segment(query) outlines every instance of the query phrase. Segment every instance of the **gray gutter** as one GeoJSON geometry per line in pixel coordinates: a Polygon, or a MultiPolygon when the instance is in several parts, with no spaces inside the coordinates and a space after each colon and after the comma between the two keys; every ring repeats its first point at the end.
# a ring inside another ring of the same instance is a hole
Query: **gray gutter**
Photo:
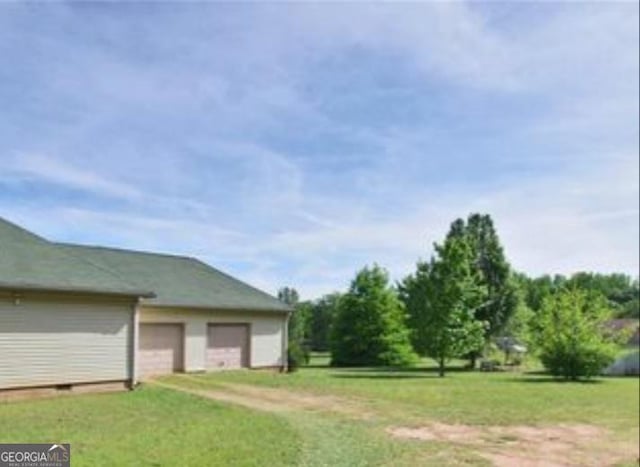
{"type": "Polygon", "coordinates": [[[156,297],[155,293],[151,291],[128,289],[101,289],[88,287],[48,285],[22,282],[16,283],[0,281],[0,289],[12,291],[54,292],[68,292],[87,293],[107,295],[114,295],[131,297],[152,298],[156,297]]]}
{"type": "Polygon", "coordinates": [[[294,310],[293,308],[285,304],[284,303],[282,308],[258,307],[246,305],[247,306],[237,305],[209,305],[180,303],[155,303],[152,301],[148,302],[142,301],[140,304],[152,307],[161,308],[174,308],[179,307],[207,311],[205,310],[234,311],[249,311],[270,312],[274,312],[291,314],[294,310]]]}

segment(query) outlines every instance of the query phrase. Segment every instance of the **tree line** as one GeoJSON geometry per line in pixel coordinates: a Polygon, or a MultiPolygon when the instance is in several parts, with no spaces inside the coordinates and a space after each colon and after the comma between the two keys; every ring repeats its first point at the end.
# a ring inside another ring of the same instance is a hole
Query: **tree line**
{"type": "Polygon", "coordinates": [[[639,280],[624,274],[606,274],[579,272],[567,277],[562,275],[533,277],[513,270],[508,262],[492,219],[486,214],[471,214],[466,219],[455,219],[442,243],[434,243],[431,258],[417,262],[415,271],[397,283],[391,285],[387,272],[379,265],[367,266],[358,272],[346,292],[336,292],[312,301],[300,301],[296,290],[286,286],[278,292],[279,298],[295,307],[289,325],[290,362],[293,367],[308,359],[309,351],[330,351],[332,366],[405,366],[414,364],[421,355],[436,360],[440,375],[444,375],[447,363],[454,358],[467,358],[471,369],[490,346],[500,343],[506,348],[517,343],[535,352],[551,373],[568,378],[595,375],[614,358],[620,336],[613,336],[603,324],[610,318],[639,318],[639,280]]]}

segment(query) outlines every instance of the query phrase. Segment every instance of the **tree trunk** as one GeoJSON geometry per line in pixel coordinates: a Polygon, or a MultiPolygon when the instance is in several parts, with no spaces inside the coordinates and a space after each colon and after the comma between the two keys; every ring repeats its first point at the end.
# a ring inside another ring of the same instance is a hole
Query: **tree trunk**
{"type": "Polygon", "coordinates": [[[439,377],[444,377],[445,373],[445,362],[444,358],[440,358],[438,364],[439,362],[439,367],[438,371],[439,377]]]}

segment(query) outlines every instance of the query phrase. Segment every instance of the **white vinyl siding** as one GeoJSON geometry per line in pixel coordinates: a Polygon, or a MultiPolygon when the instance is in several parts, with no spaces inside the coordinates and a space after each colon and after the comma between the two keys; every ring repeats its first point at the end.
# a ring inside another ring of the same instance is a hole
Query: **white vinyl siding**
{"type": "Polygon", "coordinates": [[[110,304],[102,301],[94,302],[89,300],[51,301],[22,299],[17,303],[9,299],[0,299],[0,388],[71,384],[75,383],[109,381],[125,381],[131,378],[130,358],[132,335],[132,304],[122,303],[110,304]]]}
{"type": "Polygon", "coordinates": [[[248,365],[253,368],[266,367],[280,367],[285,364],[283,339],[285,334],[286,313],[278,313],[242,311],[202,310],[140,306],[140,323],[165,322],[183,323],[185,331],[184,359],[185,363],[185,371],[203,371],[207,369],[206,356],[207,356],[208,326],[215,323],[247,323],[250,329],[249,356],[248,365]]]}

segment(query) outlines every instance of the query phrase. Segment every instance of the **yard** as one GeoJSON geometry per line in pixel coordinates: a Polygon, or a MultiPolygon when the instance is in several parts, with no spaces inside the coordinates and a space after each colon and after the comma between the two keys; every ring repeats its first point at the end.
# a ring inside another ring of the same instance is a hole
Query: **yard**
{"type": "Polygon", "coordinates": [[[71,442],[73,465],[403,465],[534,465],[542,459],[553,465],[637,465],[639,425],[638,378],[607,378],[588,383],[562,383],[537,374],[467,372],[454,369],[445,379],[438,378],[432,368],[425,367],[404,371],[372,369],[329,369],[320,358],[312,366],[290,375],[253,371],[228,372],[199,375],[174,375],[146,385],[132,393],[83,396],[13,403],[0,406],[0,442],[71,442]]]}

